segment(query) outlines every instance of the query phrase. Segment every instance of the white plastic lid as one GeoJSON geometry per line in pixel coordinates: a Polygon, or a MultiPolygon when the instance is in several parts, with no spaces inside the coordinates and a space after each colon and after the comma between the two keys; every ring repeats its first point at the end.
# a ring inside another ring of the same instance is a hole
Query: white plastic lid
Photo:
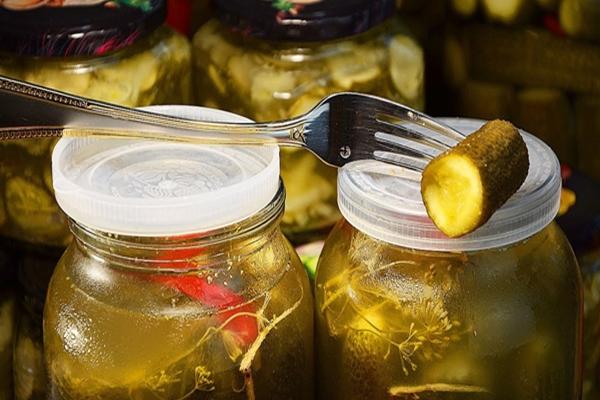
{"type": "MultiPolygon", "coordinates": [[[[279,189],[279,150],[277,146],[204,146],[156,141],[86,138],[81,139],[63,138],[57,144],[52,155],[54,188],[58,203],[67,215],[82,225],[109,233],[136,236],[169,236],[208,231],[241,221],[255,214],[271,202],[279,189]]],[[[249,122],[245,118],[226,112],[204,108],[185,106],[158,106],[146,108],[159,113],[211,121],[232,122],[249,122]]]]}
{"type": "MultiPolygon", "coordinates": [[[[452,239],[445,236],[428,217],[420,192],[420,175],[407,173],[403,169],[374,161],[359,161],[346,165],[338,175],[338,202],[341,212],[349,223],[366,234],[389,243],[409,248],[436,251],[472,251],[505,246],[526,239],[548,225],[554,219],[559,207],[561,183],[559,162],[552,150],[540,140],[520,130],[528,149],[530,166],[528,176],[519,190],[480,228],[464,237],[452,239]]],[[[474,132],[486,121],[448,118],[442,121],[467,135],[474,132]]]]}

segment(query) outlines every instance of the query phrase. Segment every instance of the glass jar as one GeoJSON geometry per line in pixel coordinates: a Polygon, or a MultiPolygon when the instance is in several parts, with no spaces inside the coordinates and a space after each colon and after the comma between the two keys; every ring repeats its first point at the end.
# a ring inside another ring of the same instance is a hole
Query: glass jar
{"type": "MultiPolygon", "coordinates": [[[[577,400],[581,394],[582,293],[578,266],[568,241],[552,220],[558,211],[561,184],[558,161],[548,146],[531,135],[522,133],[529,149],[530,164],[529,175],[520,190],[480,229],[459,239],[449,239],[436,229],[427,216],[420,194],[420,176],[381,163],[368,161],[351,164],[342,170],[338,182],[339,205],[345,219],[338,223],[328,238],[319,262],[316,279],[318,379],[319,396],[324,399],[386,399],[391,398],[577,400]]],[[[482,120],[446,120],[466,135],[481,127],[482,120]]]]}
{"type": "Polygon", "coordinates": [[[562,164],[563,192],[561,199],[561,208],[557,222],[566,235],[576,254],[582,275],[584,298],[584,326],[583,353],[584,365],[583,388],[582,400],[594,400],[600,398],[600,204],[597,200],[600,196],[600,183],[566,165],[562,164]]]}
{"type": "MultiPolygon", "coordinates": [[[[357,91],[379,95],[421,109],[424,104],[424,62],[422,49],[411,37],[402,23],[394,16],[394,1],[388,0],[270,2],[263,0],[216,1],[216,12],[220,18],[209,21],[197,32],[193,40],[196,98],[200,104],[230,110],[260,122],[290,118],[306,112],[328,94],[343,91],[357,91]]],[[[340,216],[336,206],[335,169],[326,166],[306,150],[283,149],[281,174],[287,190],[286,207],[281,228],[295,242],[304,242],[327,232],[340,216]]]]}
{"type": "MultiPolygon", "coordinates": [[[[195,146],[162,142],[91,140],[60,140],[52,156],[57,200],[69,217],[74,239],[56,268],[50,284],[44,314],[44,347],[50,382],[50,396],[54,399],[188,398],[233,399],[311,399],[313,392],[312,293],[299,259],[278,227],[284,204],[284,192],[279,180],[278,148],[272,146],[260,147],[195,146]]],[[[181,107],[160,109],[170,114],[226,121],[248,121],[223,113],[181,107]]]]}
{"type": "MultiPolygon", "coordinates": [[[[145,0],[115,7],[113,2],[102,1],[86,7],[71,7],[67,5],[56,7],[44,6],[31,10],[15,10],[20,0],[0,3],[0,74],[63,91],[125,106],[142,106],[154,104],[187,104],[191,102],[191,54],[189,42],[182,36],[162,25],[165,17],[165,0],[145,0]]],[[[50,155],[55,142],[51,139],[36,139],[0,143],[0,235],[30,243],[64,247],[70,239],[66,220],[54,200],[51,179],[50,155]]]]}

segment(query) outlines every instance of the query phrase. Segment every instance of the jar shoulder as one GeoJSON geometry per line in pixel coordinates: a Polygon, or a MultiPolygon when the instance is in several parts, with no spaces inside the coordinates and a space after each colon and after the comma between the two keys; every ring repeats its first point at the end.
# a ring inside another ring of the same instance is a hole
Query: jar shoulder
{"type": "MultiPolygon", "coordinates": [[[[230,306],[238,306],[252,302],[268,293],[273,294],[301,289],[307,291],[308,281],[296,254],[278,229],[263,245],[250,249],[235,249],[223,254],[198,254],[188,263],[174,262],[169,268],[169,261],[160,261],[161,269],[149,262],[135,262],[135,257],[128,258],[127,254],[120,254],[118,258],[97,253],[75,239],[68,248],[55,269],[49,291],[49,302],[56,305],[89,301],[97,303],[98,307],[112,307],[138,313],[171,313],[174,307],[192,314],[203,314],[217,312],[230,306]],[[177,268],[183,268],[185,272],[178,272],[177,268]]],[[[177,254],[166,254],[165,257],[177,257],[177,254]]]]}
{"type": "Polygon", "coordinates": [[[319,262],[317,273],[317,285],[321,285],[326,281],[344,272],[358,276],[362,274],[376,275],[386,270],[396,278],[408,277],[425,282],[438,270],[462,272],[455,277],[465,285],[492,285],[502,282],[527,282],[529,288],[553,286],[556,290],[566,286],[580,287],[580,273],[575,256],[565,236],[556,224],[552,223],[544,229],[526,240],[510,246],[465,253],[449,253],[424,251],[403,248],[380,241],[358,231],[346,221],[342,221],[334,228],[327,241],[319,262]]]}

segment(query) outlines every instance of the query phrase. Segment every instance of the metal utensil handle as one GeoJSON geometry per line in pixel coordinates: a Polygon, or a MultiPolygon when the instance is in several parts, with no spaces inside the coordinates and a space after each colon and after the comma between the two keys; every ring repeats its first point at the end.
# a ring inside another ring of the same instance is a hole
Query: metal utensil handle
{"type": "Polygon", "coordinates": [[[5,105],[0,117],[0,140],[56,136],[67,134],[79,136],[83,135],[132,137],[207,143],[267,144],[272,143],[297,146],[305,146],[295,133],[306,123],[303,117],[266,124],[246,123],[226,123],[199,121],[162,115],[114,105],[64,93],[28,83],[0,76],[0,102],[5,105]]]}

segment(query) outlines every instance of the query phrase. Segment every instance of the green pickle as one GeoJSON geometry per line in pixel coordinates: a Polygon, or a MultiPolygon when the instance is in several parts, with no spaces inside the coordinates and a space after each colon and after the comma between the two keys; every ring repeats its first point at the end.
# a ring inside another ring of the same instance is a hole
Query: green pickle
{"type": "MultiPolygon", "coordinates": [[[[167,28],[161,27],[145,39],[121,51],[98,57],[77,58],[67,57],[58,59],[15,57],[6,54],[0,55],[0,74],[71,93],[130,107],[158,104],[191,104],[191,57],[190,46],[186,39],[167,28]]],[[[55,139],[38,139],[0,143],[0,188],[3,192],[0,201],[0,235],[31,243],[55,246],[65,246],[70,239],[66,220],[54,200],[51,179],[50,157],[55,139]]]]}
{"type": "MultiPolygon", "coordinates": [[[[291,118],[307,112],[328,94],[343,91],[358,91],[383,96],[421,110],[424,105],[424,56],[420,45],[409,35],[399,20],[394,18],[359,35],[328,41],[304,42],[280,42],[264,40],[234,34],[216,20],[209,21],[197,32],[193,40],[194,66],[196,73],[196,100],[203,105],[225,109],[244,115],[257,121],[269,121],[291,118]]],[[[282,224],[283,230],[292,241],[300,243],[322,236],[341,217],[337,208],[335,186],[336,170],[326,166],[310,153],[303,150],[281,149],[281,174],[287,190],[286,209],[282,224]]]]}
{"type": "Polygon", "coordinates": [[[12,371],[13,343],[14,332],[15,306],[15,297],[13,291],[2,288],[0,291],[0,400],[13,400],[12,371]]]}
{"type": "Polygon", "coordinates": [[[47,386],[46,371],[44,363],[42,324],[42,315],[44,303],[49,281],[59,255],[48,252],[47,254],[35,253],[21,254],[18,271],[19,291],[19,306],[14,346],[13,365],[15,400],[41,400],[47,398],[47,386]]]}
{"type": "Polygon", "coordinates": [[[14,350],[14,368],[15,399],[21,400],[41,400],[46,398],[47,384],[46,380],[43,356],[43,351],[41,333],[40,329],[41,323],[27,320],[26,322],[22,319],[19,327],[20,333],[16,340],[14,350]]]}

